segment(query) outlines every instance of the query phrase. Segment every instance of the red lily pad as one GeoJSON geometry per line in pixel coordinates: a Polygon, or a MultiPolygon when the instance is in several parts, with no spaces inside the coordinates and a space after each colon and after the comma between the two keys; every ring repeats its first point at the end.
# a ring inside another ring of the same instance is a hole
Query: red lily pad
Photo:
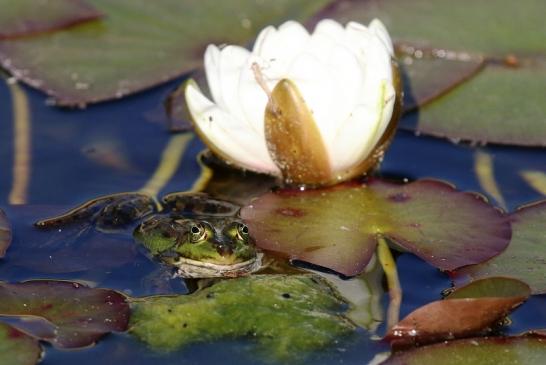
{"type": "Polygon", "coordinates": [[[378,180],[372,180],[365,185],[347,184],[330,188],[302,191],[288,190],[264,194],[242,209],[241,214],[260,248],[284,254],[291,259],[303,260],[332,269],[346,275],[355,275],[362,271],[370,260],[375,250],[377,235],[383,235],[400,247],[413,253],[442,270],[451,270],[473,263],[479,263],[500,253],[508,244],[511,233],[510,225],[504,214],[486,203],[483,198],[475,194],[459,192],[449,185],[438,181],[422,180],[407,184],[396,184],[378,180]]]}
{"type": "Polygon", "coordinates": [[[16,77],[54,97],[59,105],[75,106],[117,98],[148,88],[174,78],[201,65],[205,47],[210,43],[242,44],[248,41],[264,26],[278,23],[285,19],[303,19],[315,12],[328,1],[295,0],[265,1],[243,0],[220,2],[212,0],[197,1],[185,0],[157,0],[152,2],[144,0],[94,0],[93,5],[106,16],[103,20],[87,23],[62,31],[36,37],[0,41],[0,63],[16,77]]]}
{"type": "Polygon", "coordinates": [[[432,302],[415,310],[393,327],[385,337],[390,342],[392,346],[397,348],[432,343],[450,339],[480,335],[491,331],[491,327],[495,325],[510,312],[523,303],[531,294],[530,288],[524,283],[514,279],[504,278],[489,278],[474,282],[455,291],[444,300],[432,302]]]}
{"type": "Polygon", "coordinates": [[[124,296],[112,290],[90,288],[84,285],[73,282],[40,280],[13,284],[5,283],[0,283],[0,315],[21,317],[26,319],[25,331],[40,339],[50,342],[57,347],[66,348],[74,348],[87,346],[92,344],[104,335],[112,331],[126,331],[130,313],[129,306],[124,296]]]}
{"type": "Polygon", "coordinates": [[[456,275],[469,276],[473,279],[494,276],[505,276],[515,278],[526,283],[531,287],[533,294],[546,294],[546,200],[522,208],[511,214],[510,218],[513,232],[512,239],[506,250],[499,255],[485,262],[458,270],[456,275]]]}
{"type": "Polygon", "coordinates": [[[546,337],[534,334],[524,335],[526,336],[510,337],[471,338],[453,341],[448,341],[411,350],[397,353],[380,364],[383,365],[487,365],[542,365],[546,356],[546,337]]]}
{"type": "Polygon", "coordinates": [[[0,323],[0,364],[21,365],[33,365],[38,363],[41,357],[42,349],[37,340],[4,323],[0,323]]]}
{"type": "Polygon", "coordinates": [[[7,250],[10,244],[11,244],[12,236],[11,228],[8,220],[4,212],[0,208],[0,258],[4,257],[7,250]]]}
{"type": "Polygon", "coordinates": [[[87,2],[80,0],[55,0],[51,1],[35,0],[3,0],[1,3],[2,12],[0,12],[0,39],[12,38],[61,29],[87,21],[97,19],[103,15],[87,2]]]}

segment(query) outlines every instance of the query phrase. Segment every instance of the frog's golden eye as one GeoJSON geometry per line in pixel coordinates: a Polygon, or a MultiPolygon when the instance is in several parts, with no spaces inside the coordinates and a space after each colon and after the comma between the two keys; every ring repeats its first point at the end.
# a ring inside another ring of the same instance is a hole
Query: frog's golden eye
{"type": "Polygon", "coordinates": [[[237,238],[240,240],[247,240],[249,235],[249,231],[248,227],[245,224],[239,223],[237,225],[237,238]]]}
{"type": "Polygon", "coordinates": [[[195,224],[191,226],[190,231],[190,238],[191,242],[198,242],[202,241],[206,239],[207,233],[205,227],[201,224],[195,224]]]}

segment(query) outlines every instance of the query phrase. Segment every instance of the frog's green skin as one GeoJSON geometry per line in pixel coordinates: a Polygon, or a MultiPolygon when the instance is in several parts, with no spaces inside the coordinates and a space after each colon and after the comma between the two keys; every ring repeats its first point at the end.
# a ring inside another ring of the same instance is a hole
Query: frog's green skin
{"type": "Polygon", "coordinates": [[[175,193],[165,196],[160,207],[161,211],[160,215],[155,200],[141,193],[119,193],[98,198],[83,204],[59,216],[36,222],[36,226],[43,229],[57,228],[76,223],[93,223],[96,228],[104,232],[115,231],[135,224],[139,218],[145,219],[134,231],[134,239],[140,243],[156,258],[170,266],[176,267],[178,275],[185,278],[233,277],[252,273],[261,267],[262,254],[258,252],[246,226],[237,216],[239,210],[238,206],[226,201],[214,199],[205,194],[195,193],[175,193]]]}
{"type": "Polygon", "coordinates": [[[134,230],[134,236],[152,255],[169,265],[177,267],[179,276],[188,278],[231,277],[244,275],[260,269],[262,254],[257,251],[253,241],[248,233],[248,229],[241,220],[233,217],[198,216],[189,218],[184,216],[176,215],[166,216],[156,215],[148,218],[134,230]]]}

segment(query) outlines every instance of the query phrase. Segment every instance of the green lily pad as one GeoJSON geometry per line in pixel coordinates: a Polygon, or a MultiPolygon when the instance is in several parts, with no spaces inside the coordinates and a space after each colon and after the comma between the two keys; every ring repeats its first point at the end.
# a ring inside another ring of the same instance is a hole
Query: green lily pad
{"type": "Polygon", "coordinates": [[[0,208],[0,258],[4,257],[7,250],[11,243],[12,239],[12,234],[10,225],[8,220],[4,212],[0,208]]]}
{"type": "Polygon", "coordinates": [[[300,361],[311,351],[322,350],[336,343],[354,332],[355,326],[342,315],[346,304],[327,283],[324,279],[315,275],[257,275],[224,281],[190,295],[171,297],[152,297],[134,300],[129,332],[158,351],[172,351],[193,343],[214,341],[222,339],[249,338],[257,344],[260,356],[285,361],[300,361]]]}
{"type": "Polygon", "coordinates": [[[510,215],[513,231],[512,239],[506,250],[496,257],[483,263],[467,267],[457,271],[458,276],[469,276],[473,279],[494,276],[505,276],[515,278],[526,283],[531,287],[533,294],[546,294],[546,200],[520,209],[510,215]]]}
{"type": "Polygon", "coordinates": [[[0,323],[0,364],[21,365],[33,365],[38,363],[41,357],[42,349],[37,340],[4,323],[0,323]]]}
{"type": "Polygon", "coordinates": [[[546,27],[543,16],[546,12],[546,2],[539,0],[521,0],[516,2],[511,0],[459,0],[455,2],[448,0],[368,0],[366,1],[339,1],[318,14],[317,19],[324,17],[332,17],[341,21],[355,20],[367,24],[374,18],[379,18],[385,25],[394,39],[424,46],[489,54],[503,55],[507,53],[536,54],[546,50],[544,39],[546,27]]]}
{"type": "Polygon", "coordinates": [[[409,115],[404,118],[404,123],[417,123],[415,129],[420,132],[431,135],[471,141],[530,146],[546,146],[546,101],[544,92],[546,83],[546,62],[537,62],[531,65],[514,68],[490,65],[469,82],[458,87],[453,91],[420,109],[417,115],[409,115]]]}
{"type": "Polygon", "coordinates": [[[542,365],[546,356],[546,337],[539,335],[526,335],[528,336],[512,337],[471,338],[462,340],[450,341],[428,346],[421,347],[414,350],[396,353],[380,365],[435,365],[439,364],[446,365],[542,365]]]}
{"type": "Polygon", "coordinates": [[[241,210],[241,214],[260,248],[284,254],[291,259],[299,259],[329,268],[346,275],[355,275],[362,271],[370,260],[375,250],[377,236],[382,235],[393,241],[400,247],[413,253],[433,265],[443,270],[451,270],[473,263],[479,263],[500,253],[508,244],[511,233],[510,224],[503,214],[489,205],[478,195],[456,191],[452,186],[438,181],[422,180],[407,184],[394,184],[379,180],[372,180],[365,185],[353,184],[339,185],[333,188],[302,191],[290,190],[264,194],[241,210]]]}
{"type": "Polygon", "coordinates": [[[25,331],[40,339],[50,342],[57,347],[66,348],[73,348],[89,346],[106,334],[112,331],[126,331],[130,312],[124,296],[112,290],[91,288],[75,282],[38,280],[12,284],[6,283],[0,283],[0,315],[21,317],[25,319],[25,331]]]}
{"type": "Polygon", "coordinates": [[[80,0],[56,0],[52,1],[20,0],[0,0],[0,8],[3,10],[0,13],[0,39],[24,36],[37,33],[51,31],[64,28],[87,21],[99,18],[103,15],[87,2],[80,0]]]}
{"type": "Polygon", "coordinates": [[[58,104],[72,106],[112,99],[145,89],[174,78],[201,65],[205,48],[210,43],[240,44],[249,41],[264,26],[289,19],[304,19],[318,10],[328,1],[295,0],[267,1],[240,0],[225,2],[210,0],[199,1],[157,0],[152,2],[144,0],[93,0],[92,4],[105,15],[105,20],[85,23],[67,30],[41,36],[22,39],[0,41],[0,63],[16,77],[54,97],[58,104]]]}
{"type": "Polygon", "coordinates": [[[386,336],[392,346],[397,348],[432,343],[450,339],[474,336],[490,332],[492,327],[513,310],[523,303],[531,294],[530,288],[524,283],[514,279],[504,278],[489,278],[474,282],[455,291],[444,300],[436,301],[419,308],[411,313],[392,328],[386,336]]]}
{"type": "MultiPolygon", "coordinates": [[[[448,92],[459,84],[472,77],[482,68],[484,63],[482,58],[468,55],[460,55],[451,59],[447,59],[438,57],[419,50],[415,50],[412,55],[398,55],[398,61],[400,66],[403,79],[404,97],[403,107],[405,112],[413,110],[448,92]]],[[[405,49],[414,49],[410,46],[406,46],[405,49]]]]}

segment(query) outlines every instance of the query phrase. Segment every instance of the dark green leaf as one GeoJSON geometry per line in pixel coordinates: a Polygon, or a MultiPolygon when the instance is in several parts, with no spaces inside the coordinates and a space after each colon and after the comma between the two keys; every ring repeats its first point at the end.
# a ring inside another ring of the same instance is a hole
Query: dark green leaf
{"type": "Polygon", "coordinates": [[[210,0],[199,1],[159,0],[154,1],[138,0],[93,0],[92,4],[106,15],[103,21],[90,22],[64,31],[37,37],[0,41],[0,63],[19,78],[54,97],[59,105],[78,105],[116,98],[156,85],[176,77],[201,65],[205,48],[210,43],[246,43],[263,27],[289,19],[304,19],[325,4],[327,0],[268,1],[240,0],[225,2],[210,0]]]}
{"type": "Polygon", "coordinates": [[[4,212],[0,208],[0,258],[4,257],[7,250],[11,243],[12,239],[12,234],[10,225],[8,220],[4,212]]]}
{"type": "Polygon", "coordinates": [[[99,18],[102,14],[96,10],[93,6],[82,0],[0,0],[0,35],[0,39],[23,36],[60,29],[87,21],[99,18]]]}

